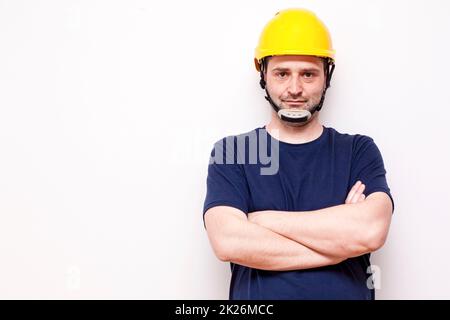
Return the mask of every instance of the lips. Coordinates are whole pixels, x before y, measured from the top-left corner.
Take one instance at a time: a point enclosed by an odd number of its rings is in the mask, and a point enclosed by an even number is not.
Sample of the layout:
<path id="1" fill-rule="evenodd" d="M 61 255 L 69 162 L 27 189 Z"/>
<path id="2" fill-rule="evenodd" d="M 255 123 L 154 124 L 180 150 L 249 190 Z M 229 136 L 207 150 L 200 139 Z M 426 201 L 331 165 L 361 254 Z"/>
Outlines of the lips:
<path id="1" fill-rule="evenodd" d="M 303 101 L 284 101 L 285 104 L 289 106 L 302 106 L 307 102 Z"/>

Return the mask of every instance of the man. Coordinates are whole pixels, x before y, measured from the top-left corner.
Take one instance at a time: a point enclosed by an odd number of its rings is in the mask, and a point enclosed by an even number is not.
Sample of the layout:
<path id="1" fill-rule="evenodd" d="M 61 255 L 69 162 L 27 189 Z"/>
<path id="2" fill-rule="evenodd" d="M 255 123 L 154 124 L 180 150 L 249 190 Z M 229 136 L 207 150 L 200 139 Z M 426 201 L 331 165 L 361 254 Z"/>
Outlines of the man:
<path id="1" fill-rule="evenodd" d="M 301 9 L 287 9 L 279 12 L 264 28 L 255 55 L 255 65 L 261 76 L 261 85 L 266 91 L 266 98 L 273 109 L 270 123 L 245 134 L 224 138 L 216 143 L 208 169 L 207 192 L 203 210 L 205 226 L 213 249 L 219 260 L 231 262 L 232 277 L 230 285 L 230 299 L 374 299 L 374 289 L 370 282 L 370 253 L 380 248 L 386 240 L 394 205 L 386 179 L 383 158 L 373 140 L 368 136 L 343 134 L 320 124 L 319 115 L 334 68 L 334 53 L 327 28 L 312 12 Z M 269 151 L 276 168 L 265 172 L 268 158 L 260 156 Z"/>

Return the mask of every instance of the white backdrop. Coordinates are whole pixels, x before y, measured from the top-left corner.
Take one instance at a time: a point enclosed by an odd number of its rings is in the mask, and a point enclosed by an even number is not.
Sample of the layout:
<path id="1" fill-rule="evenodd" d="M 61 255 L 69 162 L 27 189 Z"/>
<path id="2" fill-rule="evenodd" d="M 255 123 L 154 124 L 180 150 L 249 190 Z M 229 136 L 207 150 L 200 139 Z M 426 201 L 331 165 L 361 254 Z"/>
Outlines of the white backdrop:
<path id="1" fill-rule="evenodd" d="M 448 100 L 450 5 L 446 0 L 408 1 L 151 1 L 36 1 L 0 0 L 0 298 L 22 298 L 227 299 L 230 274 L 229 265 L 214 258 L 202 222 L 202 211 L 209 154 L 214 142 L 224 136 L 246 132 L 266 123 L 270 110 L 258 85 L 258 76 L 253 65 L 253 51 L 263 26 L 278 10 L 290 7 L 304 7 L 315 11 L 330 29 L 337 54 L 335 75 L 321 117 L 325 125 L 347 133 L 360 133 L 373 137 L 384 157 L 388 181 L 396 202 L 396 208 L 387 244 L 373 256 L 372 262 L 380 267 L 381 287 L 377 292 L 378 299 L 449 298 L 450 238 L 450 193 Z"/>

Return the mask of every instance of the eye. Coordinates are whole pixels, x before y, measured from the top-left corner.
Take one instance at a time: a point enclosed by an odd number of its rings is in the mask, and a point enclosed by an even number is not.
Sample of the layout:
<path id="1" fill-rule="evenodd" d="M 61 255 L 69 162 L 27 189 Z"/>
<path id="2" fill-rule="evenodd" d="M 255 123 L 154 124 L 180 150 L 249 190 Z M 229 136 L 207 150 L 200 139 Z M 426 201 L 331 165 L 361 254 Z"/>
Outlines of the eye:
<path id="1" fill-rule="evenodd" d="M 284 78 L 288 75 L 287 72 L 283 71 L 281 71 L 277 73 L 277 77 L 282 78 Z"/>
<path id="2" fill-rule="evenodd" d="M 312 78 L 313 77 L 313 73 L 309 72 L 305 72 L 304 75 L 305 78 Z"/>

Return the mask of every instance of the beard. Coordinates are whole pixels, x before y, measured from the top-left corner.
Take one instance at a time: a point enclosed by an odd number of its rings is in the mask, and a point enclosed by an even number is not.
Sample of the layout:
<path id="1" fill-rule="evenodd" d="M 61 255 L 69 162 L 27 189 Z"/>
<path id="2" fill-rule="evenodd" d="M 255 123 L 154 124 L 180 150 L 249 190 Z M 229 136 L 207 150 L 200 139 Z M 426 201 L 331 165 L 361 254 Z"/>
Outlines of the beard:
<path id="1" fill-rule="evenodd" d="M 287 103 L 286 103 L 282 100 L 297 100 L 290 97 L 288 97 L 280 99 L 280 103 L 278 105 L 280 109 L 291 109 L 295 110 L 296 109 L 307 110 L 312 113 L 312 111 L 320 102 L 322 96 L 321 92 L 320 94 L 312 96 L 312 97 L 308 99 L 300 106 L 291 106 Z M 313 118 L 317 116 L 315 112 L 308 121 L 302 122 L 293 122 L 283 121 L 283 123 L 291 127 L 300 127 L 305 125 L 309 123 Z M 305 100 L 306 99 L 302 99 L 301 101 Z"/>
<path id="2" fill-rule="evenodd" d="M 308 99 L 304 99 L 300 100 L 304 104 L 300 106 L 291 106 L 286 102 L 283 101 L 286 100 L 297 100 L 290 97 L 282 97 L 279 102 L 278 105 L 281 109 L 300 109 L 307 110 L 311 112 L 314 107 L 320 102 L 322 96 L 322 92 L 316 95 L 315 95 Z"/>

